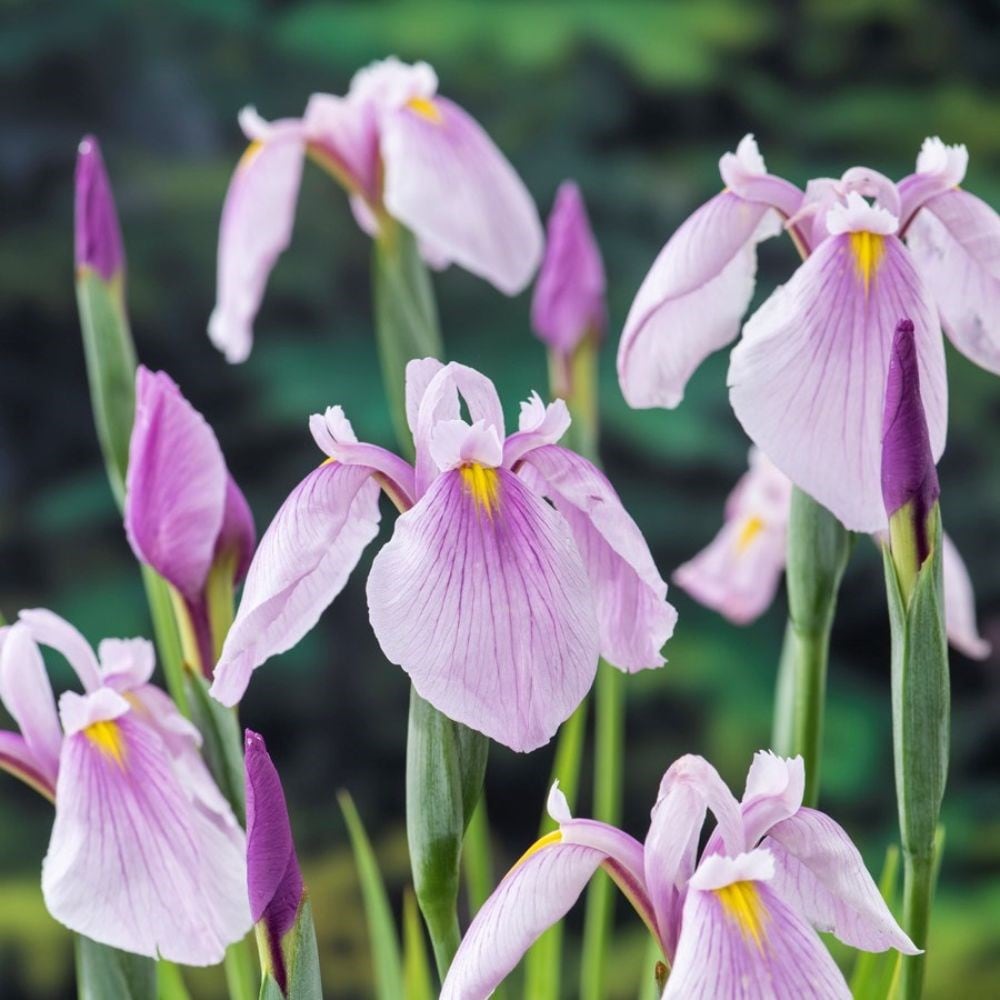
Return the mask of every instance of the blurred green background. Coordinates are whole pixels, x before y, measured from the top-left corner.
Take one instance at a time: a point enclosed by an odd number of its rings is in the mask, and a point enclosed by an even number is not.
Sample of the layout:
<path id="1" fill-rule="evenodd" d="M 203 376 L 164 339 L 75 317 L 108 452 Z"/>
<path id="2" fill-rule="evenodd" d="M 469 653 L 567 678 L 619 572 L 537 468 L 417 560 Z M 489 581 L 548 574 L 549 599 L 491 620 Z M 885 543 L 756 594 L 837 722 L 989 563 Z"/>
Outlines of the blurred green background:
<path id="1" fill-rule="evenodd" d="M 77 142 L 86 131 L 100 136 L 116 192 L 129 258 L 128 293 L 136 343 L 144 363 L 168 370 L 212 423 L 263 530 L 287 491 L 318 461 L 305 420 L 327 404 L 342 402 L 362 439 L 391 443 L 371 331 L 367 240 L 353 224 L 343 194 L 313 167 L 306 171 L 293 245 L 273 273 L 249 363 L 230 368 L 209 344 L 204 331 L 213 300 L 217 224 L 227 181 L 243 146 L 235 112 L 252 102 L 266 118 L 300 114 L 311 91 L 344 92 L 355 68 L 390 53 L 435 64 L 442 88 L 480 119 L 522 174 L 544 213 L 565 176 L 581 184 L 608 267 L 611 323 L 602 370 L 603 458 L 612 479 L 646 533 L 664 576 L 708 541 L 718 528 L 724 497 L 744 467 L 747 443 L 727 405 L 724 351 L 698 372 L 679 411 L 629 412 L 617 391 L 613 355 L 629 301 L 663 242 L 686 215 L 719 188 L 717 157 L 753 131 L 772 170 L 800 183 L 862 162 L 896 177 L 908 172 L 926 134 L 969 145 L 967 188 L 1000 205 L 1000 17 L 996 3 L 939 5 L 902 0 L 636 2 L 273 3 L 233 0 L 7 2 L 2 6 L 0 170 L 4 209 L 0 237 L 0 609 L 50 606 L 92 637 L 149 633 L 140 581 L 108 491 L 90 418 L 72 281 L 72 171 Z M 362 911 L 335 790 L 349 788 L 369 828 L 397 904 L 406 878 L 403 781 L 407 681 L 383 661 L 368 625 L 363 588 L 371 551 L 345 592 L 301 646 L 257 674 L 244 704 L 243 721 L 264 733 L 285 780 L 319 927 L 329 997 L 370 996 L 371 973 Z M 753 628 L 733 628 L 672 589 L 681 619 L 664 668 L 628 680 L 626 827 L 642 837 L 662 770 L 682 752 L 706 754 L 739 791 L 752 751 L 768 744 L 772 688 L 784 619 L 784 596 Z M 944 813 L 948 833 L 927 993 L 936 998 L 1000 996 L 1000 691 L 996 657 L 980 665 L 955 655 L 952 771 Z M 876 871 L 894 834 L 888 695 L 888 637 L 881 566 L 873 545 L 860 541 L 843 588 L 832 648 L 823 805 L 853 833 Z M 946 525 L 969 563 L 985 633 L 1000 645 L 1000 383 L 949 349 L 952 427 L 941 471 Z M 51 823 L 50 806 L 13 780 L 0 776 L 0 995 L 10 999 L 72 996 L 70 938 L 44 911 L 37 883 Z M 448 352 L 495 378 L 510 417 L 529 389 L 546 387 L 545 355 L 528 330 L 528 295 L 510 301 L 468 274 L 452 269 L 436 280 Z M 486 790 L 501 871 L 529 844 L 544 800 L 552 752 L 520 757 L 500 748 L 493 751 Z M 621 904 L 619 949 L 608 997 L 634 996 L 644 967 L 642 925 Z M 769 290 L 796 262 L 786 240 L 763 246 L 759 288 Z M 190 978 L 198 997 L 220 997 L 221 979 L 213 970 Z"/>

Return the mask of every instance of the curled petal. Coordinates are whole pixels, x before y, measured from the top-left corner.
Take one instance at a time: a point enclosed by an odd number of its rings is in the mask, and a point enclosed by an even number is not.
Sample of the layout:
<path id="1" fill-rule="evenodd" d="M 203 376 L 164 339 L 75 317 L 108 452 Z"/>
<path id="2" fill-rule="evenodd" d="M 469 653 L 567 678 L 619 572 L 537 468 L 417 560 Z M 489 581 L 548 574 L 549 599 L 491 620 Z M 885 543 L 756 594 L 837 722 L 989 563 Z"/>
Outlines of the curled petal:
<path id="1" fill-rule="evenodd" d="M 784 474 L 833 513 L 851 530 L 873 531 L 885 526 L 885 512 L 881 493 L 882 414 L 891 341 L 900 318 L 909 318 L 914 323 L 921 389 L 934 459 L 943 452 L 947 417 L 947 391 L 942 340 L 932 303 L 905 249 L 895 236 L 853 231 L 826 239 L 783 287 L 777 289 L 745 326 L 742 340 L 733 351 L 728 379 L 732 405 L 746 432 Z"/>
<path id="2" fill-rule="evenodd" d="M 584 560 L 594 594 L 600 630 L 602 655 L 612 664 L 630 672 L 664 664 L 660 650 L 672 633 L 678 614 L 666 600 L 667 586 L 658 573 L 642 533 L 627 512 L 607 478 L 587 460 L 569 450 L 549 444 L 529 451 L 524 459 L 544 480 L 544 493 L 550 497 L 569 524 Z"/>
<path id="3" fill-rule="evenodd" d="M 464 110 L 443 97 L 410 102 L 381 116 L 381 149 L 385 172 L 383 197 L 388 212 L 441 255 L 491 282 L 502 292 L 513 296 L 525 287 L 539 264 L 543 245 L 542 229 L 535 205 L 519 177 L 482 128 Z"/>
<path id="4" fill-rule="evenodd" d="M 250 566 L 240 605 L 216 666 L 211 694 L 225 705 L 234 705 L 242 696 L 254 670 L 272 656 L 290 649 L 313 627 L 323 611 L 341 591 L 366 545 L 377 535 L 379 490 L 366 467 L 326 463 L 306 477 L 285 501 L 263 537 Z"/>
<path id="5" fill-rule="evenodd" d="M 385 655 L 409 673 L 418 693 L 443 713 L 516 750 L 525 751 L 544 745 L 579 703 L 593 682 L 599 652 L 592 593 L 580 557 L 564 519 L 507 470 L 476 467 L 443 473 L 412 509 L 398 518 L 392 539 L 376 557 L 367 583 L 371 623 Z"/>
<path id="6" fill-rule="evenodd" d="M 78 677 L 85 690 L 90 691 L 100 686 L 102 682 L 98 661 L 92 648 L 83 635 L 72 625 L 48 609 L 23 609 L 19 614 L 19 621 L 28 627 L 36 643 L 55 649 L 65 658 Z"/>
<path id="7" fill-rule="evenodd" d="M 948 535 L 944 534 L 942 538 L 942 566 L 946 627 L 950 644 L 968 657 L 975 659 L 986 659 L 991 653 L 991 644 L 980 635 L 976 622 L 975 598 L 970 577 L 960 554 Z"/>
<path id="8" fill-rule="evenodd" d="M 658 256 L 642 284 L 627 317 L 618 352 L 618 376 L 624 396 L 631 407 L 675 407 L 681 402 L 687 381 L 704 359 L 736 337 L 741 319 L 753 295 L 756 269 L 756 243 L 779 232 L 777 214 L 766 204 L 748 201 L 726 190 L 698 209 L 674 234 Z"/>
<path id="9" fill-rule="evenodd" d="M 759 751 L 754 756 L 747 778 L 745 790 L 741 802 L 741 811 L 745 829 L 747 847 L 753 847 L 761 836 L 775 824 L 797 814 L 802 804 L 805 778 L 803 757 L 783 758 L 769 751 Z"/>
<path id="10" fill-rule="evenodd" d="M 947 145 L 938 137 L 928 137 L 924 141 L 916 163 L 916 172 L 903 179 L 899 185 L 901 200 L 901 231 L 905 232 L 913 218 L 925 202 L 941 193 L 957 187 L 964 179 L 968 163 L 968 151 L 964 145 Z"/>
<path id="11" fill-rule="evenodd" d="M 155 653 L 152 643 L 142 637 L 131 639 L 105 639 L 100 642 L 98 648 L 102 684 L 120 692 L 135 690 L 148 682 L 155 668 Z"/>
<path id="12" fill-rule="evenodd" d="M 363 229 L 369 231 L 364 221 L 377 225 L 369 207 L 378 198 L 378 135 L 375 109 L 372 102 L 349 95 L 344 97 L 318 93 L 310 97 L 303 119 L 303 128 L 308 140 L 311 155 L 325 165 L 330 161 L 335 175 L 357 194 L 352 194 L 352 206 Z"/>

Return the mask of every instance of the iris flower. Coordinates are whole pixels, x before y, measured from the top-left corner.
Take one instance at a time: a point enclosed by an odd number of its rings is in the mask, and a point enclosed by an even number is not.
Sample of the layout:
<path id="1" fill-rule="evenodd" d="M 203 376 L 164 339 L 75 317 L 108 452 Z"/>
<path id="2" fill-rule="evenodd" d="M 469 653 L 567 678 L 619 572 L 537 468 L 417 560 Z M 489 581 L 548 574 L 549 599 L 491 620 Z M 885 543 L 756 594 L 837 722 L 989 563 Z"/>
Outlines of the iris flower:
<path id="1" fill-rule="evenodd" d="M 626 322 L 617 359 L 624 396 L 633 407 L 677 406 L 689 377 L 705 357 L 734 339 L 754 290 L 756 243 L 780 231 L 782 223 L 806 259 L 786 283 L 778 287 L 743 327 L 743 337 L 732 353 L 728 379 L 731 403 L 747 434 L 795 484 L 826 507 L 853 531 L 879 531 L 885 520 L 880 487 L 881 419 L 892 333 L 900 316 L 910 317 L 914 325 L 924 406 L 934 458 L 942 454 L 946 437 L 947 391 L 941 322 L 958 349 L 986 369 L 1000 373 L 1000 218 L 987 204 L 960 188 L 968 161 L 965 146 L 946 146 L 937 138 L 925 140 L 915 172 L 897 184 L 868 167 L 853 167 L 840 178 L 811 180 L 805 192 L 769 173 L 751 135 L 719 162 L 725 189 L 696 211 L 669 240 L 640 288 Z"/>
<path id="2" fill-rule="evenodd" d="M 23 610 L 16 623 L 0 630 L 0 697 L 21 732 L 0 732 L 0 766 L 18 776 L 55 803 L 55 822 L 41 875 L 45 904 L 56 920 L 91 939 L 130 952 L 194 966 L 220 962 L 228 945 L 242 937 L 252 926 L 246 892 L 245 836 L 199 755 L 200 735 L 160 689 L 148 683 L 154 668 L 153 646 L 143 639 L 104 639 L 95 653 L 76 628 L 48 610 Z M 56 704 L 40 650 L 40 643 L 62 654 L 78 677 L 84 692 L 65 691 Z"/>
<path id="3" fill-rule="evenodd" d="M 606 823 L 572 818 L 563 795 L 555 785 L 549 797 L 549 812 L 560 826 L 531 847 L 495 890 L 469 927 L 444 983 L 440 1000 L 481 1000 L 491 994 L 542 932 L 566 914 L 599 867 L 608 872 L 644 921 L 672 967 L 663 997 L 667 1000 L 715 1000 L 722 997 L 768 997 L 781 1000 L 850 998 L 848 986 L 816 931 L 828 931 L 852 947 L 875 952 L 894 948 L 907 955 L 918 951 L 893 918 L 848 834 L 824 813 L 801 806 L 805 774 L 801 758 L 783 759 L 762 751 L 754 756 L 741 802 L 737 802 L 714 768 L 701 757 L 688 755 L 675 762 L 664 775 L 644 844 Z M 708 810 L 718 822 L 699 857 L 699 836 Z"/>
<path id="4" fill-rule="evenodd" d="M 255 667 L 298 642 L 345 584 L 362 551 L 378 532 L 380 486 L 401 511 L 392 537 L 375 558 L 367 584 L 370 620 L 385 655 L 408 673 L 418 693 L 445 714 L 514 749 L 526 751 L 546 743 L 592 685 L 599 654 L 626 672 L 664 664 L 660 651 L 677 619 L 644 539 L 605 476 L 582 457 L 556 444 L 571 420 L 562 400 L 546 407 L 537 395 L 522 404 L 518 431 L 506 437 L 502 409 L 492 382 L 469 367 L 426 359 L 409 362 L 406 373 L 406 410 L 417 456 L 413 466 L 378 446 L 359 443 L 340 406 L 310 418 L 312 437 L 329 458 L 293 491 L 264 535 L 249 570 L 239 610 L 216 667 L 212 694 L 226 705 L 240 700 Z M 460 417 L 463 399 L 470 421 Z"/>
<path id="5" fill-rule="evenodd" d="M 726 502 L 723 526 L 709 545 L 674 572 L 673 581 L 702 604 L 718 612 L 735 624 L 749 624 L 767 610 L 774 598 L 786 563 L 787 531 L 791 497 L 791 482 L 755 447 L 750 452 L 750 469 L 741 477 Z M 967 568 L 949 536 L 943 535 L 942 554 L 946 623 L 949 643 L 970 658 L 985 659 L 990 653 L 990 643 L 980 636 L 976 623 L 974 594 Z"/>
<path id="6" fill-rule="evenodd" d="M 356 73 L 346 96 L 313 94 L 302 118 L 266 122 L 250 107 L 241 112 L 240 124 L 251 144 L 235 170 L 223 209 L 219 239 L 217 303 L 209 324 L 209 336 L 232 363 L 246 360 L 252 345 L 252 325 L 274 262 L 290 241 L 304 158 L 308 156 L 327 170 L 347 191 L 356 220 L 365 231 L 375 236 L 391 217 L 415 234 L 426 261 L 439 268 L 453 262 L 489 281 L 505 294 L 516 294 L 526 286 L 541 259 L 543 235 L 536 207 L 519 177 L 479 124 L 455 103 L 437 93 L 437 75 L 427 63 L 406 64 L 390 57 Z"/>

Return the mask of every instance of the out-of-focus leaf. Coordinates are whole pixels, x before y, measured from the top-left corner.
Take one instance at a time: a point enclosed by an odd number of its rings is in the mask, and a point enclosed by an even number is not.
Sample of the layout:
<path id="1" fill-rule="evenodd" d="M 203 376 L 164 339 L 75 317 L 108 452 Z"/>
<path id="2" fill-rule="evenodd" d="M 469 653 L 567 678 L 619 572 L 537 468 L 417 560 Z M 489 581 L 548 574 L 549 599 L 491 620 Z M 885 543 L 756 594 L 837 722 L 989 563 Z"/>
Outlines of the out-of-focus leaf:
<path id="1" fill-rule="evenodd" d="M 128 953 L 100 944 L 82 936 L 76 936 L 76 965 L 78 996 L 79 1000 L 157 1000 L 157 983 L 156 966 L 152 959 Z"/>

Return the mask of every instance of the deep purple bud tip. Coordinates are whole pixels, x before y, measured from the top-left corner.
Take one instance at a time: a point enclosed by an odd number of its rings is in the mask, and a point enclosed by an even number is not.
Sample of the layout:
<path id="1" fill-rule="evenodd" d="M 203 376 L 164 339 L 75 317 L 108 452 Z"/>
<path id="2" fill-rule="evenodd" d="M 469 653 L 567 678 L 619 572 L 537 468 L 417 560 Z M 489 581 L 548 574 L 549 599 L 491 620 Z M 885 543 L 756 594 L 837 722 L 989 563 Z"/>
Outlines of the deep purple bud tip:
<path id="1" fill-rule="evenodd" d="M 901 319 L 895 331 L 889 364 L 883 419 L 881 482 L 886 511 L 890 518 L 903 506 L 912 501 L 917 524 L 923 525 L 927 515 L 940 494 L 939 484 L 920 393 L 918 362 L 913 323 L 908 319 Z"/>
<path id="2" fill-rule="evenodd" d="M 120 229 L 111 189 L 97 140 L 92 136 L 86 136 L 79 144 L 75 178 L 75 262 L 77 267 L 91 267 L 105 280 L 109 281 L 123 270 L 124 264 L 124 252 Z"/>
<path id="3" fill-rule="evenodd" d="M 245 766 L 247 834 L 248 889 L 252 919 L 257 923 L 264 920 L 272 942 L 277 945 L 294 924 L 304 893 L 304 886 L 295 851 L 285 799 L 279 776 L 268 753 L 263 738 L 252 730 L 245 730 Z"/>

